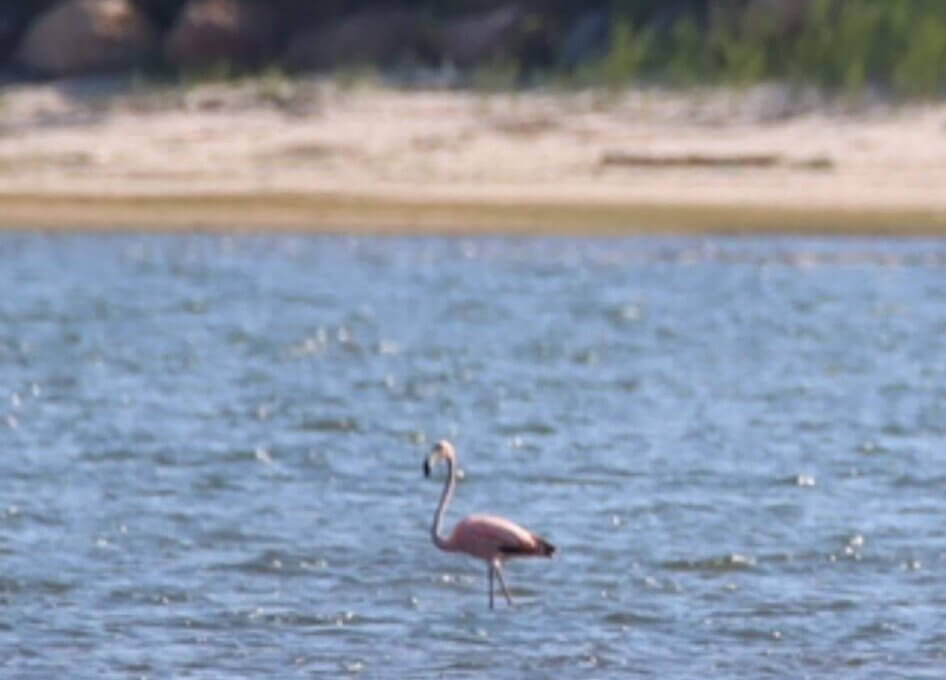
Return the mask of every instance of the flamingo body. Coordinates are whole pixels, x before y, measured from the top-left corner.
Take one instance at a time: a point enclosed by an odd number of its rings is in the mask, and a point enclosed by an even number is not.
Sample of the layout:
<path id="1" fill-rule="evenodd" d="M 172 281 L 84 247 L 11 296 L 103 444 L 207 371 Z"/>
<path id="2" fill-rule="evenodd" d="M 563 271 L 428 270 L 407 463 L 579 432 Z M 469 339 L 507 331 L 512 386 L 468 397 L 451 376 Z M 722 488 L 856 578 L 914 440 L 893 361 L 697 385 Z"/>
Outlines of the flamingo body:
<path id="1" fill-rule="evenodd" d="M 514 556 L 549 556 L 555 549 L 542 538 L 519 525 L 500 516 L 484 514 L 475 514 L 466 517 L 458 523 L 447 542 L 449 549 L 466 553 L 489 562 Z"/>
<path id="2" fill-rule="evenodd" d="M 431 532 L 432 541 L 441 551 L 462 552 L 485 561 L 487 565 L 489 588 L 489 607 L 494 608 L 493 583 L 494 575 L 498 578 L 505 598 L 511 606 L 512 600 L 505 583 L 502 570 L 502 562 L 508 558 L 533 556 L 550 557 L 555 551 L 555 547 L 537 534 L 503 517 L 487 514 L 476 514 L 468 516 L 459 522 L 450 536 L 446 538 L 441 536 L 440 529 L 447 506 L 452 498 L 456 483 L 456 454 L 452 445 L 444 440 L 437 443 L 424 463 L 424 474 L 429 475 L 433 465 L 442 460 L 447 462 L 448 472 L 441 499 L 435 514 Z"/>

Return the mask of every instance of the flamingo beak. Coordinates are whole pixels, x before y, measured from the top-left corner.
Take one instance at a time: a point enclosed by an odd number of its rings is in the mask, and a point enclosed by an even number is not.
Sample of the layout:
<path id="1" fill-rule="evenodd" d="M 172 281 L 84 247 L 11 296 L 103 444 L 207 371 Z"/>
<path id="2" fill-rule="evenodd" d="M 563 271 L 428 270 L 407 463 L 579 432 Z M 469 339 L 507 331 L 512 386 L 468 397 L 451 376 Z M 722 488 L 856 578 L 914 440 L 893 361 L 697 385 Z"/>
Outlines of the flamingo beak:
<path id="1" fill-rule="evenodd" d="M 429 477 L 431 472 L 430 457 L 426 457 L 424 461 L 423 466 L 424 477 Z"/>

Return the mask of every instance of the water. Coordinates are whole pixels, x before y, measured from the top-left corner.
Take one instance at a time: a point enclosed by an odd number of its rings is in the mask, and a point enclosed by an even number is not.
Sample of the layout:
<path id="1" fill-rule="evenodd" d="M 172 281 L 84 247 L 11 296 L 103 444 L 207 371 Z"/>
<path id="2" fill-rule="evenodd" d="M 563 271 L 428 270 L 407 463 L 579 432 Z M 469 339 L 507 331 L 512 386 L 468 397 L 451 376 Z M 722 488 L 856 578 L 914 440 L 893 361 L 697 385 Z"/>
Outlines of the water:
<path id="1" fill-rule="evenodd" d="M 3 235 L 0 246 L 0 676 L 13 678 L 608 677 L 941 677 L 946 659 L 946 467 L 946 241 L 769 239 L 485 240 Z M 464 474 L 447 525 L 476 510 L 503 513 L 543 533 L 561 549 L 555 560 L 511 562 L 505 571 L 518 607 L 488 612 L 484 566 L 434 549 L 427 532 L 443 479 L 423 480 L 420 464 L 434 439 L 454 439 Z"/>

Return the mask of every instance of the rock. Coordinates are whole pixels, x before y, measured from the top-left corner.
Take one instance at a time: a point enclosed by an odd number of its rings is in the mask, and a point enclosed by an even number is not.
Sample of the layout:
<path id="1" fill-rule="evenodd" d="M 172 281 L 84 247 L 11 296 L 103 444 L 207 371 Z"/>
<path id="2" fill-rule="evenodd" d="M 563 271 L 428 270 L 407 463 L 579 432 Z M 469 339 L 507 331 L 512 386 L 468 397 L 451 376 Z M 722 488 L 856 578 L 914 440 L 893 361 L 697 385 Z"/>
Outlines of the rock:
<path id="1" fill-rule="evenodd" d="M 13 52 L 26 29 L 35 16 L 44 11 L 52 4 L 51 0 L 36 0 L 35 2 L 25 3 L 21 2 L 5 3 L 0 3 L 0 66 Z"/>
<path id="2" fill-rule="evenodd" d="M 135 4 L 147 15 L 154 21 L 159 30 L 163 33 L 170 29 L 176 19 L 180 14 L 188 0 L 134 0 Z"/>
<path id="3" fill-rule="evenodd" d="M 49 2 L 48 0 L 31 3 L 27 8 L 23 3 L 0 3 L 0 65 L 13 53 L 14 49 L 34 16 L 45 9 Z"/>
<path id="4" fill-rule="evenodd" d="M 609 47 L 609 17 L 608 12 L 602 9 L 589 11 L 579 16 L 571 28 L 567 31 L 560 50 L 559 63 L 566 68 L 572 68 L 602 56 L 606 53 Z"/>
<path id="5" fill-rule="evenodd" d="M 528 31 L 527 21 L 529 14 L 521 5 L 511 4 L 480 14 L 470 15 L 448 21 L 442 29 L 440 42 L 442 58 L 460 67 L 467 67 L 491 61 L 502 60 L 517 60 L 524 48 Z"/>
<path id="6" fill-rule="evenodd" d="M 313 69 L 331 68 L 343 65 L 378 64 L 390 64 L 401 59 L 424 58 L 432 52 L 429 22 L 417 13 L 399 9 L 378 8 L 367 9 L 337 21 L 303 31 L 292 37 L 287 52 L 286 60 L 292 68 Z"/>
<path id="7" fill-rule="evenodd" d="M 8 16 L 0 12 L 0 64 L 5 60 L 15 46 L 21 28 L 13 16 Z"/>
<path id="8" fill-rule="evenodd" d="M 219 63 L 247 66 L 259 65 L 276 54 L 278 46 L 278 25 L 276 13 L 268 4 L 238 0 L 192 0 L 184 8 L 165 39 L 164 52 L 169 62 L 176 66 L 186 68 L 204 67 Z"/>
<path id="9" fill-rule="evenodd" d="M 147 17 L 129 0 L 65 0 L 40 15 L 28 28 L 17 49 L 16 61 L 28 70 L 58 76 L 117 70 L 139 66 L 153 54 L 156 41 L 156 32 Z"/>

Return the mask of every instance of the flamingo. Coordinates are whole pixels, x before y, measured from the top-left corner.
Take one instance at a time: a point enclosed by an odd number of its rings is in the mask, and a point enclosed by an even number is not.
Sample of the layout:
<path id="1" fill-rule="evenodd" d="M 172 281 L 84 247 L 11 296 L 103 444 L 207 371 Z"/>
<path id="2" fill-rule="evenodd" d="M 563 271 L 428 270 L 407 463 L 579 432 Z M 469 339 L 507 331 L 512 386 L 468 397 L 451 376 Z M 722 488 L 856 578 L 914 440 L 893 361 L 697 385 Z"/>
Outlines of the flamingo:
<path id="1" fill-rule="evenodd" d="M 432 542 L 441 550 L 451 552 L 464 552 L 485 561 L 487 565 L 489 588 L 489 608 L 494 609 L 494 574 L 498 578 L 504 595 L 509 605 L 514 605 L 502 573 L 502 564 L 505 559 L 516 557 L 551 557 L 555 551 L 555 547 L 538 535 L 507 519 L 496 515 L 480 514 L 469 515 L 458 523 L 450 537 L 445 539 L 440 532 L 446 508 L 453 496 L 456 484 L 456 464 L 457 456 L 453 446 L 449 441 L 441 440 L 434 445 L 423 466 L 424 475 L 429 477 L 434 466 L 445 460 L 447 464 L 447 476 L 441 498 L 435 514 L 431 530 Z"/>

